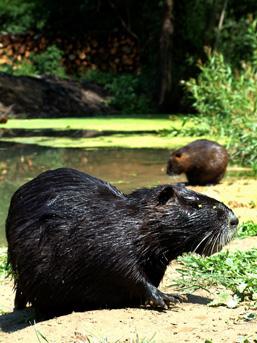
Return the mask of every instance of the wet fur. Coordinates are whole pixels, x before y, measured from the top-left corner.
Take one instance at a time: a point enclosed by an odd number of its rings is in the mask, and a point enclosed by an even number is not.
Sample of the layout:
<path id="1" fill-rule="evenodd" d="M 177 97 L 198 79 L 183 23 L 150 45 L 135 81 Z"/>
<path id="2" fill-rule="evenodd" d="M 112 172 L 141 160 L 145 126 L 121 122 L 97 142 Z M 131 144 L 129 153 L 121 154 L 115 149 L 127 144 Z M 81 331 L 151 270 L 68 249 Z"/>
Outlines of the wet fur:
<path id="1" fill-rule="evenodd" d="M 169 262 L 184 252 L 195 251 L 205 255 L 209 255 L 221 249 L 234 235 L 237 224 L 237 219 L 231 210 L 216 200 L 189 190 L 182 186 L 164 185 L 149 189 L 140 189 L 128 195 L 123 194 L 110 184 L 81 172 L 67 168 L 63 168 L 46 172 L 19 188 L 12 198 L 6 224 L 6 233 L 8 244 L 8 261 L 12 268 L 17 290 L 15 302 L 16 308 L 22 308 L 29 302 L 43 311 L 55 310 L 66 311 L 106 306 L 111 307 L 145 303 L 155 307 L 164 307 L 170 303 L 170 298 L 157 289 Z"/>
<path id="2" fill-rule="evenodd" d="M 177 150 L 171 152 L 170 156 L 167 163 L 167 174 L 172 175 L 178 175 L 182 173 L 185 173 L 190 184 L 194 185 L 217 184 L 224 177 L 229 159 L 228 153 L 224 147 L 215 142 L 204 139 L 197 140 Z"/>

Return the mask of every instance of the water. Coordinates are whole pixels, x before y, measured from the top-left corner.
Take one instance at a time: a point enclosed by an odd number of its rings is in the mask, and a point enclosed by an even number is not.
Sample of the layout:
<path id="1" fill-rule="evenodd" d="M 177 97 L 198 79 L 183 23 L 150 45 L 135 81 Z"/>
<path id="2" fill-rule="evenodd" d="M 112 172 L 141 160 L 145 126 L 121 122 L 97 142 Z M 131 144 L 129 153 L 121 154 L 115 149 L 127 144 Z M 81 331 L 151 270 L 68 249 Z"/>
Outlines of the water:
<path id="1" fill-rule="evenodd" d="M 4 227 L 11 197 L 15 190 L 23 184 L 46 170 L 62 167 L 72 167 L 109 182 L 113 184 L 124 193 L 128 193 L 137 188 L 152 186 L 160 184 L 182 182 L 186 181 L 185 176 L 173 177 L 166 175 L 166 164 L 169 154 L 169 150 L 159 149 L 103 149 L 99 150 L 71 149 L 56 149 L 27 145 L 15 144 L 11 144 L 0 142 L 0 203 L 0 246 L 6 244 Z M 230 177 L 228 172 L 226 177 Z"/>
<path id="2" fill-rule="evenodd" d="M 1 204 L 0 209 L 0 245 L 6 243 L 5 237 L 4 226 L 8 210 L 11 197 L 15 190 L 23 184 L 38 175 L 44 171 L 61 167 L 71 167 L 77 169 L 114 184 L 117 188 L 125 193 L 129 193 L 136 188 L 171 182 L 171 177 L 165 174 L 166 164 L 169 154 L 169 150 L 143 149 L 136 150 L 116 149 L 96 150 L 74 149 L 56 149 L 27 145 L 0 143 L 0 191 L 1 196 L 0 200 Z"/>

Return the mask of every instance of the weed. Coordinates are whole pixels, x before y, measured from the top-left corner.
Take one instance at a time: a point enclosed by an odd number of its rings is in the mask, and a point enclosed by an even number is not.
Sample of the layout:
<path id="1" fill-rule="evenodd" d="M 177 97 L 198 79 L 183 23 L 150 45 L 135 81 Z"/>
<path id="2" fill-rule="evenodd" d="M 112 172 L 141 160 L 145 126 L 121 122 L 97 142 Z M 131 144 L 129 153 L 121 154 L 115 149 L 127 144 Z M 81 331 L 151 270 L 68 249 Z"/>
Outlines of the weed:
<path id="1" fill-rule="evenodd" d="M 237 238 L 244 238 L 248 237 L 255 236 L 257 235 L 257 224 L 256 224 L 252 221 L 248 221 L 244 223 L 239 227 L 239 228 L 236 235 Z"/>
<path id="2" fill-rule="evenodd" d="M 49 343 L 49 342 L 42 333 L 39 332 L 36 326 L 36 323 L 34 319 L 34 328 L 38 341 L 41 343 L 41 337 L 45 342 Z"/>
<path id="3" fill-rule="evenodd" d="M 179 258 L 178 260 L 183 263 L 183 267 L 177 270 L 180 274 L 180 276 L 172 286 L 184 290 L 190 290 L 193 292 L 198 289 L 207 289 L 211 287 L 218 287 L 222 286 L 232 293 L 232 299 L 228 297 L 228 292 L 221 293 L 219 300 L 211 305 L 216 306 L 224 303 L 230 307 L 235 307 L 239 301 L 250 300 L 256 301 L 257 297 L 256 288 L 257 290 L 257 280 L 255 276 L 257 272 L 257 267 L 256 263 L 257 255 L 257 249 L 253 249 L 247 252 L 238 251 L 234 253 L 228 251 L 219 253 L 206 258 L 196 255 L 185 255 Z"/>
<path id="4" fill-rule="evenodd" d="M 79 332 L 75 332 L 76 339 L 78 343 L 109 343 L 109 340 L 106 338 L 108 337 L 100 337 L 99 335 L 95 335 L 90 333 L 88 334 Z M 149 339 L 145 338 L 141 339 L 138 337 L 138 334 L 133 334 L 130 339 L 129 342 L 132 343 L 156 343 L 155 338 L 154 340 L 155 334 Z M 121 341 L 119 340 L 118 340 L 113 343 L 118 343 Z"/>

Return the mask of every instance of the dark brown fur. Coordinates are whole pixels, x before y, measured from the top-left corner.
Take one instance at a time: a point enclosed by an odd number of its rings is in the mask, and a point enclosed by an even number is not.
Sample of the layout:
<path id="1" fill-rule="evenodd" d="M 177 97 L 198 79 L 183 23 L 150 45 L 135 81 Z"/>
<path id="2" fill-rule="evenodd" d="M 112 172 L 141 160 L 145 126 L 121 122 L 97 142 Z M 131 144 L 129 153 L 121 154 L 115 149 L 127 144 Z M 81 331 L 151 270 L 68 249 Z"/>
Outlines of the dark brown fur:
<path id="1" fill-rule="evenodd" d="M 197 140 L 177 150 L 171 152 L 170 156 L 167 163 L 167 174 L 172 175 L 178 175 L 182 173 L 185 173 L 190 184 L 195 185 L 216 184 L 224 177 L 229 158 L 227 151 L 224 147 L 215 142 L 204 139 Z"/>
<path id="2" fill-rule="evenodd" d="M 176 296 L 162 293 L 157 288 L 170 261 L 185 252 L 195 251 L 204 255 L 209 255 L 220 250 L 234 235 L 238 222 L 237 218 L 230 209 L 218 201 L 187 189 L 183 186 L 164 185 L 149 189 L 140 189 L 128 195 L 122 194 L 112 185 L 81 172 L 66 167 L 43 173 L 18 189 L 12 197 L 6 224 L 6 233 L 8 244 L 8 261 L 12 268 L 16 287 L 15 307 L 22 308 L 29 302 L 40 310 L 54 312 L 93 308 L 107 306 L 112 307 L 130 305 L 148 304 L 155 308 L 163 308 L 178 300 Z"/>

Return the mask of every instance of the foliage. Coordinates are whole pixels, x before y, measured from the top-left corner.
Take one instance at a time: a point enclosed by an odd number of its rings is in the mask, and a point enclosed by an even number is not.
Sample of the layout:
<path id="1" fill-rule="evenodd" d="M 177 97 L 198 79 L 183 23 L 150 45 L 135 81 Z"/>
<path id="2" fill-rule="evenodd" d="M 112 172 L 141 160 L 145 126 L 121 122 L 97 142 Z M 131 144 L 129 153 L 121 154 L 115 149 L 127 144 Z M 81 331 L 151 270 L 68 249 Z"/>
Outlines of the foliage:
<path id="1" fill-rule="evenodd" d="M 253 236 L 257 236 L 257 224 L 252 221 L 248 221 L 244 223 L 243 224 L 243 225 L 239 227 L 238 231 L 237 232 L 236 237 L 241 238 L 249 237 Z"/>
<path id="2" fill-rule="evenodd" d="M 140 74 L 133 77 L 124 75 L 107 83 L 107 88 L 114 93 L 109 102 L 119 108 L 124 113 L 136 113 L 154 111 L 150 103 L 156 85 L 152 82 L 156 79 L 160 41 L 160 35 L 165 4 L 163 0 L 154 1 L 120 0 L 103 1 L 87 0 L 62 1 L 40 0 L 0 0 L 0 31 L 14 33 L 28 30 L 54 33 L 58 31 L 69 35 L 83 35 L 89 32 L 95 32 L 104 34 L 117 33 L 121 36 L 125 31 L 127 36 L 133 37 L 139 47 L 142 70 Z M 200 57 L 205 60 L 203 46 L 207 44 L 213 46 L 215 39 L 217 26 L 224 0 L 182 0 L 174 3 L 173 10 L 173 22 L 174 28 L 172 54 L 171 79 L 175 90 L 180 79 L 184 76 L 192 75 L 196 76 L 199 70 L 194 65 L 190 65 L 189 60 L 194 62 Z M 241 69 L 241 59 L 251 62 L 255 49 L 255 39 L 253 33 L 253 18 L 257 13 L 257 3 L 253 0 L 229 0 L 227 9 L 218 47 L 233 68 Z M 43 57 L 44 71 L 40 70 L 41 66 L 41 61 L 22 62 L 13 73 L 24 73 L 31 76 L 36 69 L 36 74 L 49 73 L 49 69 Z M 63 75 L 59 70 L 50 72 L 59 76 Z M 173 103 L 177 101 L 175 97 L 169 102 Z M 182 97 L 179 89 L 178 98 Z M 170 106 L 170 111 L 175 108 Z"/>
<path id="3" fill-rule="evenodd" d="M 231 291 L 233 296 L 233 302 L 236 302 L 246 300 L 257 300 L 257 295 L 256 291 L 257 287 L 257 281 L 256 277 L 257 269 L 256 261 L 257 257 L 257 248 L 246 252 L 241 251 L 237 251 L 234 253 L 228 251 L 219 253 L 206 258 L 196 255 L 186 255 L 178 259 L 184 263 L 183 267 L 177 270 L 180 274 L 180 276 L 172 286 L 183 289 L 194 291 L 201 288 L 206 289 L 210 287 L 217 287 L 222 286 Z M 226 293 L 222 293 L 224 298 L 225 297 L 228 301 Z"/>
<path id="4" fill-rule="evenodd" d="M 8 64 L 4 64 L 0 65 L 1 72 L 3 72 L 11 74 L 17 76 L 23 75 L 30 76 L 34 76 L 36 73 L 35 68 L 32 62 L 28 60 L 24 60 L 22 61 L 18 61 L 14 63 L 13 64 L 10 60 Z"/>
<path id="5" fill-rule="evenodd" d="M 222 54 L 216 53 L 212 53 L 208 51 L 208 60 L 206 64 L 198 63 L 201 72 L 198 79 L 191 79 L 184 83 L 187 89 L 193 97 L 195 107 L 200 114 L 193 118 L 196 124 L 204 123 L 208 126 L 210 131 L 219 136 L 226 136 L 230 137 L 230 141 L 227 146 L 230 150 L 232 159 L 237 160 L 241 163 L 246 163 L 251 165 L 253 169 L 257 170 L 257 123 L 256 119 L 257 91 L 257 72 L 256 68 L 257 58 L 257 53 L 255 59 L 252 63 L 243 63 L 241 72 L 237 71 L 233 72 L 231 67 L 226 63 Z M 256 36 L 256 47 L 257 45 L 257 34 Z"/>
<path id="6" fill-rule="evenodd" d="M 30 3 L 26 1 L 16 0 L 0 0 L 0 32 L 19 33 L 24 31 L 30 29 L 33 21 L 32 12 L 33 7 L 34 7 L 33 3 Z"/>
<path id="7" fill-rule="evenodd" d="M 141 79 L 130 74 L 120 75 L 116 76 L 110 84 L 106 84 L 105 88 L 115 95 L 110 98 L 109 104 L 114 106 L 120 111 L 124 114 L 143 113 L 151 113 L 153 110 L 150 105 L 150 98 L 140 90 L 143 89 Z"/>
<path id="8" fill-rule="evenodd" d="M 112 74 L 105 72 L 98 71 L 94 69 L 90 69 L 92 70 L 87 71 L 85 75 L 86 80 L 89 82 L 93 82 L 101 84 L 108 84 L 112 83 L 112 81 L 115 76 Z"/>
<path id="9" fill-rule="evenodd" d="M 123 114 L 133 114 L 152 113 L 153 109 L 151 105 L 151 100 L 149 95 L 151 87 L 151 83 L 148 78 L 144 74 L 140 73 L 136 74 L 114 75 L 107 73 L 92 70 L 86 73 L 86 79 L 91 82 L 96 82 L 100 83 L 105 84 L 105 89 L 109 91 L 112 95 L 106 104 L 112 105 L 119 111 Z"/>
<path id="10" fill-rule="evenodd" d="M 257 43 L 256 36 L 256 20 L 253 20 L 252 15 L 246 17 L 242 17 L 238 20 L 234 20 L 234 19 L 230 17 L 225 20 L 221 33 L 219 45 L 219 52 L 223 54 L 227 62 L 232 66 L 232 69 L 241 69 L 242 67 L 241 61 L 245 61 L 254 62 L 255 60 L 254 56 L 257 48 L 256 43 Z"/>
<path id="11" fill-rule="evenodd" d="M 65 77 L 65 71 L 61 64 L 60 65 L 63 53 L 63 52 L 59 50 L 56 46 L 57 45 L 53 45 L 49 47 L 48 47 L 45 52 L 36 55 L 32 55 L 31 59 L 36 71 L 36 74 L 40 75 L 45 74 L 52 74 L 61 77 Z"/>
<path id="12" fill-rule="evenodd" d="M 54 44 L 46 49 L 46 51 L 40 54 L 30 54 L 29 59 L 17 62 L 13 64 L 1 65 L 1 71 L 9 73 L 17 76 L 22 75 L 32 76 L 37 75 L 49 74 L 54 75 L 60 77 L 65 77 L 65 69 L 61 66 L 62 52 Z"/>

